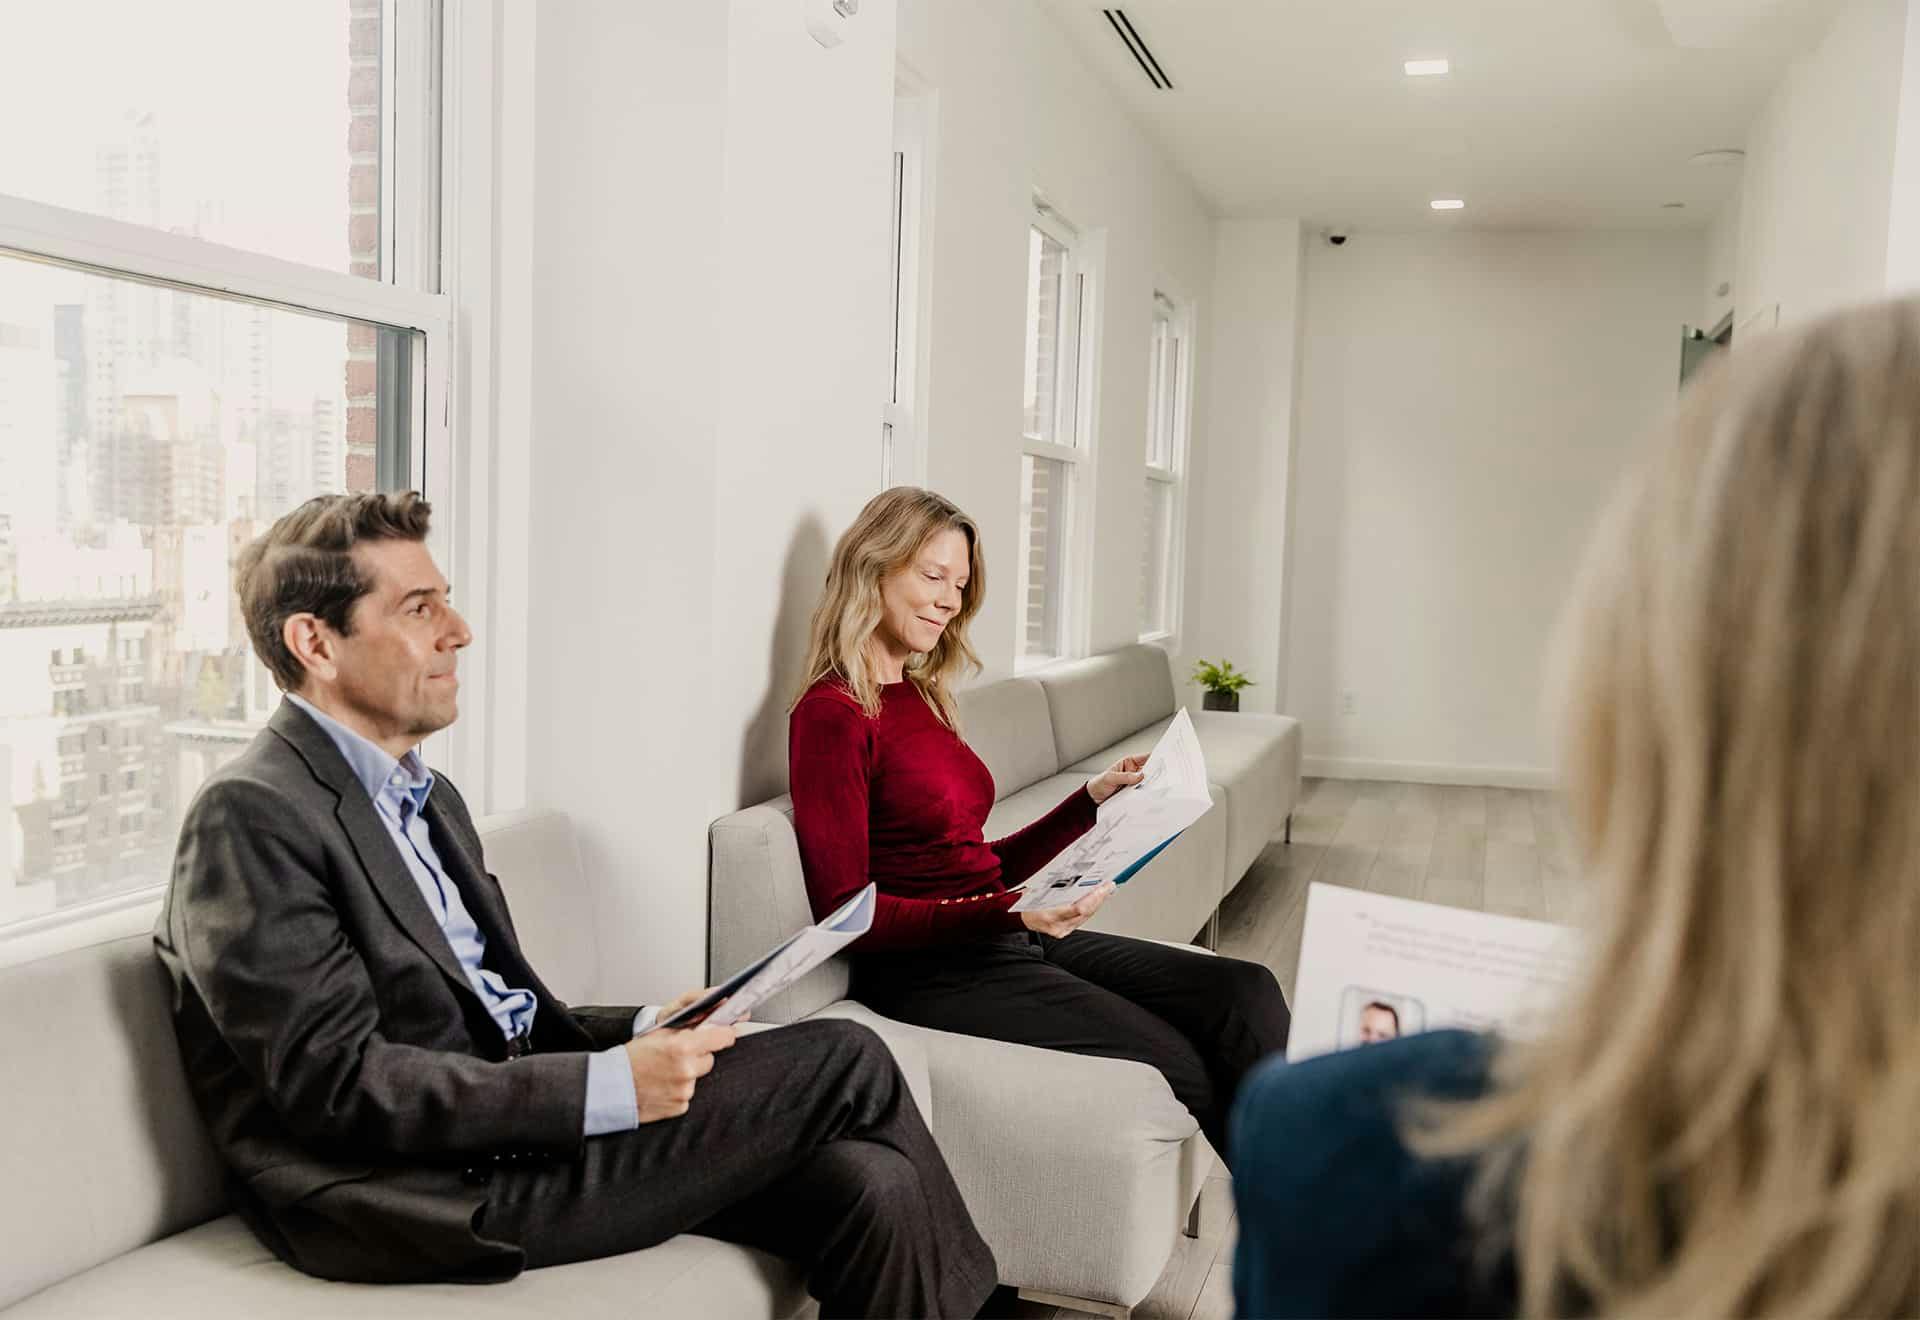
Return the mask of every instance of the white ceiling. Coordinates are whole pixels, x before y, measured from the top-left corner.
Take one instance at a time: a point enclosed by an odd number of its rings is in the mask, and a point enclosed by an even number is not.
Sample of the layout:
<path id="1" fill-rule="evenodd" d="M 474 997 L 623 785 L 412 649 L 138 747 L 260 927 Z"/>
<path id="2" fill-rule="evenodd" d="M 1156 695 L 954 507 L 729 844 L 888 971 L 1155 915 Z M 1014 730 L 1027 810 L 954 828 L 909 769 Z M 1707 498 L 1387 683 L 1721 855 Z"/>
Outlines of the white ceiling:
<path id="1" fill-rule="evenodd" d="M 1693 152 L 1744 144 L 1749 124 L 1792 58 L 1818 36 L 1834 0 L 1117 0 L 1172 82 L 1173 91 L 1154 90 L 1101 11 L 1115 0 L 1040 0 L 1132 116 L 1175 159 L 1215 210 L 1226 215 L 1298 215 L 1315 224 L 1397 229 L 1428 226 L 1693 228 L 1705 225 L 1737 186 L 1738 169 L 1690 167 Z M 1407 78 L 1403 60 L 1445 56 L 1453 66 L 1445 78 Z M 1426 204 L 1438 196 L 1466 199 L 1466 211 L 1438 216 Z"/>

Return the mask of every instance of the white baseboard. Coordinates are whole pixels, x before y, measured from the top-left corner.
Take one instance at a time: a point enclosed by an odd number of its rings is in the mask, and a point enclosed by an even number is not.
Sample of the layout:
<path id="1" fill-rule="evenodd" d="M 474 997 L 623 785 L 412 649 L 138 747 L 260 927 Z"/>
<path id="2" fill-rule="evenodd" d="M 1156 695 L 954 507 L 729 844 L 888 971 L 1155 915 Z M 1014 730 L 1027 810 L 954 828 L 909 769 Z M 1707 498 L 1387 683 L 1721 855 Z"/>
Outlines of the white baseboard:
<path id="1" fill-rule="evenodd" d="M 1302 768 L 1305 777 L 1350 780 L 1378 780 L 1433 784 L 1552 790 L 1558 786 L 1551 770 L 1516 766 L 1486 766 L 1382 761 L 1331 757 L 1305 756 Z"/>

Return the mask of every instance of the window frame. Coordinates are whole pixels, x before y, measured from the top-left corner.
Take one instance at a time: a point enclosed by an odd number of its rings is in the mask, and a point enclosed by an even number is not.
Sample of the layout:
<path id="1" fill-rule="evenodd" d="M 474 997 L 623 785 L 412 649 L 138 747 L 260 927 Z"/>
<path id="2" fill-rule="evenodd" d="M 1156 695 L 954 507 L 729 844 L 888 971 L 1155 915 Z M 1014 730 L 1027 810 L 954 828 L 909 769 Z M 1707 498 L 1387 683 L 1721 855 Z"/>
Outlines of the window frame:
<path id="1" fill-rule="evenodd" d="M 455 301 L 445 290 L 453 229 L 440 204 L 449 169 L 444 148 L 456 126 L 456 108 L 442 94 L 454 54 L 443 0 L 381 0 L 381 268 L 378 277 L 360 276 L 0 192 L 0 257 L 54 265 L 88 274 L 330 319 L 368 323 L 419 336 L 404 394 L 411 417 L 403 487 L 421 491 L 436 509 L 429 546 L 443 564 L 451 561 L 462 537 L 453 437 L 453 394 L 458 352 Z M 0 926 L 0 965 L 8 965 L 148 926 L 166 885 L 164 874 L 153 883 Z M 422 748 L 430 761 L 458 754 L 439 734 Z M 384 446 L 376 461 L 377 478 L 400 476 Z"/>
<path id="2" fill-rule="evenodd" d="M 1040 193 L 1035 192 L 1027 229 L 1029 234 L 1036 230 L 1063 247 L 1062 283 L 1075 293 L 1061 298 L 1061 354 L 1056 366 L 1056 380 L 1070 380 L 1069 388 L 1055 390 L 1053 435 L 1071 437 L 1071 443 L 1044 440 L 1021 429 L 1019 456 L 1061 461 L 1066 478 L 1062 502 L 1066 521 L 1058 579 L 1060 588 L 1058 653 L 1031 657 L 1024 655 L 1025 582 L 1015 620 L 1014 672 L 1023 676 L 1085 655 L 1089 648 L 1091 590 L 1083 568 L 1090 565 L 1097 474 L 1095 450 L 1100 311 L 1100 275 L 1104 250 L 1103 235 L 1077 227 Z"/>
<path id="3" fill-rule="evenodd" d="M 896 71 L 892 140 L 892 172 L 889 236 L 889 327 L 892 334 L 889 396 L 882 409 L 881 487 L 926 484 L 927 450 L 921 405 L 929 366 L 925 316 L 930 303 L 931 267 L 929 257 L 932 223 L 934 172 L 927 164 L 933 157 L 937 116 L 936 93 L 904 63 Z"/>
<path id="4" fill-rule="evenodd" d="M 1138 641 L 1178 649 L 1184 597 L 1185 540 L 1190 460 L 1195 311 L 1193 301 L 1155 288 L 1152 325 L 1166 324 L 1171 341 L 1178 347 L 1170 381 L 1173 389 L 1166 465 L 1155 463 L 1155 429 L 1159 420 L 1150 415 L 1144 464 L 1146 480 L 1169 487 L 1172 491 L 1167 533 L 1166 561 L 1162 571 L 1159 629 L 1150 627 L 1139 634 Z M 1149 389 L 1149 401 L 1158 400 L 1156 385 L 1163 388 L 1167 382 L 1153 382 Z"/>

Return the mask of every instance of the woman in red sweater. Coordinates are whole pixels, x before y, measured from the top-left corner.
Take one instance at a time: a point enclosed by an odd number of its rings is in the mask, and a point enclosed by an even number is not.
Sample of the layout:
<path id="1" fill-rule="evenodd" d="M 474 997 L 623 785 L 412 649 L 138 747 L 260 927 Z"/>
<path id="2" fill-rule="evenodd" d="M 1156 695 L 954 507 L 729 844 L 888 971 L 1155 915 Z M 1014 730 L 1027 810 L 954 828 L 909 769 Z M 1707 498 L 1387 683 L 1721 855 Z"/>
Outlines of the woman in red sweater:
<path id="1" fill-rule="evenodd" d="M 1256 1061 L 1285 1047 L 1290 1017 L 1272 972 L 1258 964 L 1080 929 L 1113 890 L 1103 885 L 1071 907 L 1015 914 L 1011 891 L 1095 823 L 1097 804 L 1138 780 L 1144 758 L 1124 758 L 1031 825 L 999 841 L 985 841 L 981 830 L 996 797 L 991 774 L 958 733 L 952 685 L 964 668 L 980 667 L 965 631 L 984 599 L 984 563 L 977 527 L 956 506 L 929 491 L 899 486 L 871 500 L 837 546 L 811 627 L 806 686 L 790 712 L 790 775 L 795 825 L 813 911 L 823 916 L 872 880 L 879 893 L 873 928 L 854 948 L 854 995 L 880 1013 L 916 1025 L 1092 1055 L 1142 1061 L 1159 1069 L 1224 1159 L 1227 1115 L 1241 1078 Z"/>

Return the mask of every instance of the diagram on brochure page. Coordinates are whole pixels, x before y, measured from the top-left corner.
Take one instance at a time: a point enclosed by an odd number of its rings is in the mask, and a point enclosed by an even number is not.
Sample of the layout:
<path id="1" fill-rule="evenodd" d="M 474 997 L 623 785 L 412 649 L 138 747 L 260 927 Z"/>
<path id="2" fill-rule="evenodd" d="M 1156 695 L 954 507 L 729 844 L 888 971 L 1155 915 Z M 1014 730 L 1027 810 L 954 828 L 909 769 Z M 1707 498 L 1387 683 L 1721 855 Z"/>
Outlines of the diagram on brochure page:
<path id="1" fill-rule="evenodd" d="M 1188 713 L 1181 709 L 1152 751 L 1139 784 L 1117 792 L 1099 807 L 1096 824 L 1031 878 L 1013 911 L 1037 910 L 1070 905 L 1107 880 L 1121 883 L 1211 806 L 1204 758 Z"/>

